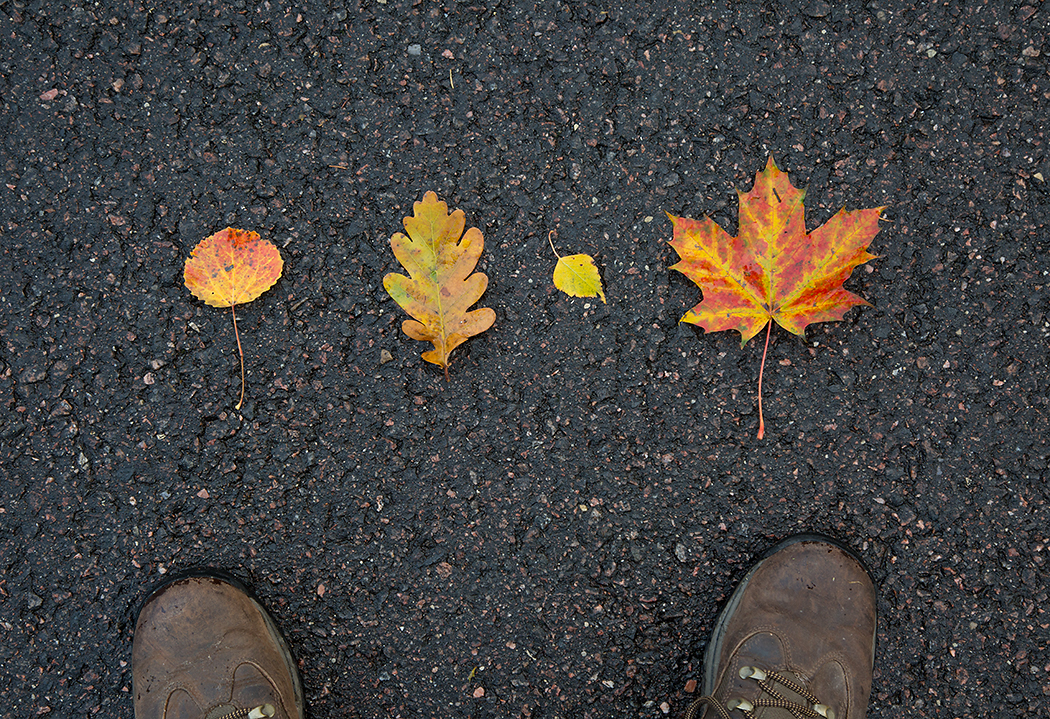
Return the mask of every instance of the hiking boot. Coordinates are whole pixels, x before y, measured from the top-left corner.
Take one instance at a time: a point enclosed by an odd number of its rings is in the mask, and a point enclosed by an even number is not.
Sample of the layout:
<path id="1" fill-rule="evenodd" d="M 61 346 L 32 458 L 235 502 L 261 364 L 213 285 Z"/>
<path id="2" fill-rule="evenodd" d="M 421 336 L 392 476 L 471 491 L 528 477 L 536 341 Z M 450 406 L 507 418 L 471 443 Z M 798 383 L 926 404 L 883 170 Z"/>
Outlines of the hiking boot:
<path id="1" fill-rule="evenodd" d="M 864 719 L 871 687 L 876 623 L 876 596 L 871 579 L 858 558 L 834 540 L 819 535 L 798 535 L 781 542 L 749 571 L 734 592 L 718 620 L 705 655 L 704 695 L 688 708 L 687 719 L 732 719 L 743 717 L 774 719 L 822 717 L 829 719 Z"/>
<path id="2" fill-rule="evenodd" d="M 230 577 L 213 574 L 175 579 L 154 592 L 140 610 L 134 635 L 132 660 L 135 719 L 261 719 L 266 716 L 281 719 L 303 719 L 303 696 L 295 664 L 279 631 L 260 604 L 250 597 L 242 585 Z"/>

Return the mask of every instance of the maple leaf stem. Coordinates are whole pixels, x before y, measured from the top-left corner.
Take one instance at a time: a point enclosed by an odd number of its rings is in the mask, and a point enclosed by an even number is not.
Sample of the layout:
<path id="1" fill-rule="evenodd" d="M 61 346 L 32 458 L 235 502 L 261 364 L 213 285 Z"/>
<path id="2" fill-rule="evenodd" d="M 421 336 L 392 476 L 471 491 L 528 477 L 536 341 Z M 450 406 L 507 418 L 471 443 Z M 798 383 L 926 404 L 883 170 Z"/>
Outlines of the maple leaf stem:
<path id="1" fill-rule="evenodd" d="M 760 367 L 758 394 L 759 428 L 757 435 L 757 439 L 763 439 L 764 435 L 764 422 L 762 406 L 762 380 L 771 332 L 772 320 L 767 323 L 767 335 L 762 360 Z"/>
<path id="2" fill-rule="evenodd" d="M 241 391 L 239 401 L 235 408 L 236 410 L 240 410 L 243 404 L 245 388 L 245 376 L 243 352 L 239 338 L 235 312 L 233 303 L 231 305 L 231 314 L 233 318 L 233 322 L 240 360 L 241 380 Z"/>

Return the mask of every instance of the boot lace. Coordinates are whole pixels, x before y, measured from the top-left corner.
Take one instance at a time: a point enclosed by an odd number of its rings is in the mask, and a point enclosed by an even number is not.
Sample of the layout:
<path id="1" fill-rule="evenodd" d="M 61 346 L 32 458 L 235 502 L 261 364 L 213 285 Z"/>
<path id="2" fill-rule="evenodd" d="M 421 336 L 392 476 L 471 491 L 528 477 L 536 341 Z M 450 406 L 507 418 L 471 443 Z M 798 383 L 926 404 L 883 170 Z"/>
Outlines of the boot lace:
<path id="1" fill-rule="evenodd" d="M 269 703 L 252 708 L 233 709 L 228 713 L 222 715 L 217 719 L 266 719 L 275 715 L 275 707 Z"/>
<path id="2" fill-rule="evenodd" d="M 765 694 L 753 702 L 739 698 L 730 699 L 724 706 L 712 696 L 702 696 L 692 703 L 686 712 L 686 719 L 697 719 L 702 708 L 706 706 L 714 709 L 720 719 L 731 719 L 730 711 L 738 710 L 750 719 L 755 717 L 754 711 L 759 707 L 778 708 L 786 710 L 796 719 L 811 719 L 816 718 L 835 719 L 835 712 L 811 693 L 805 687 L 777 672 L 764 670 L 757 667 L 745 666 L 739 670 L 739 676 L 743 679 L 754 679 Z M 786 699 L 775 687 L 775 683 L 804 698 L 810 704 L 806 705 Z"/>

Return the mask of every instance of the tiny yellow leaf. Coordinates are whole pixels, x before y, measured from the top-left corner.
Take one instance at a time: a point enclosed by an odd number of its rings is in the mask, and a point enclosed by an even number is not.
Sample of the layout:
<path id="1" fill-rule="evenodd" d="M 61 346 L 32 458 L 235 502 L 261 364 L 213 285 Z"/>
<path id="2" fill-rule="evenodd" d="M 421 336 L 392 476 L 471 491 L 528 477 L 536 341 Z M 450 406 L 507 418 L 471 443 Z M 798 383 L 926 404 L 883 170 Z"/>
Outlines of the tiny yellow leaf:
<path id="1" fill-rule="evenodd" d="M 577 254 L 565 257 L 560 257 L 554 272 L 553 281 L 556 287 L 570 296 L 577 297 L 600 297 L 605 304 L 606 300 L 598 270 L 590 256 L 585 254 Z"/>

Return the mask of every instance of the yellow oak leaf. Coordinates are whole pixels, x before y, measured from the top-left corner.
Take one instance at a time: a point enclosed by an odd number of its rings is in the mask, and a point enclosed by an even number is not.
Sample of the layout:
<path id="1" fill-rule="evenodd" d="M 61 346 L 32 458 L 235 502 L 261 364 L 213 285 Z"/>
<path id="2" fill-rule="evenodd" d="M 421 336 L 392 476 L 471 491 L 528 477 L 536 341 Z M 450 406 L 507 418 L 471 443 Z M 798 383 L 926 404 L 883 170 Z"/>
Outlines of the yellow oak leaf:
<path id="1" fill-rule="evenodd" d="M 482 297 L 489 279 L 482 273 L 473 273 L 484 246 L 483 234 L 474 226 L 464 233 L 465 215 L 461 209 L 449 215 L 446 203 L 440 202 L 434 192 L 426 192 L 422 202 L 413 203 L 414 216 L 403 218 L 406 234 L 395 233 L 391 239 L 391 246 L 396 257 L 410 276 L 390 272 L 384 278 L 384 287 L 393 299 L 414 319 L 405 321 L 401 327 L 410 338 L 433 343 L 435 349 L 422 353 L 423 359 L 443 368 L 447 377 L 450 353 L 469 338 L 487 330 L 495 322 L 495 312 L 490 308 L 468 309 Z"/>

